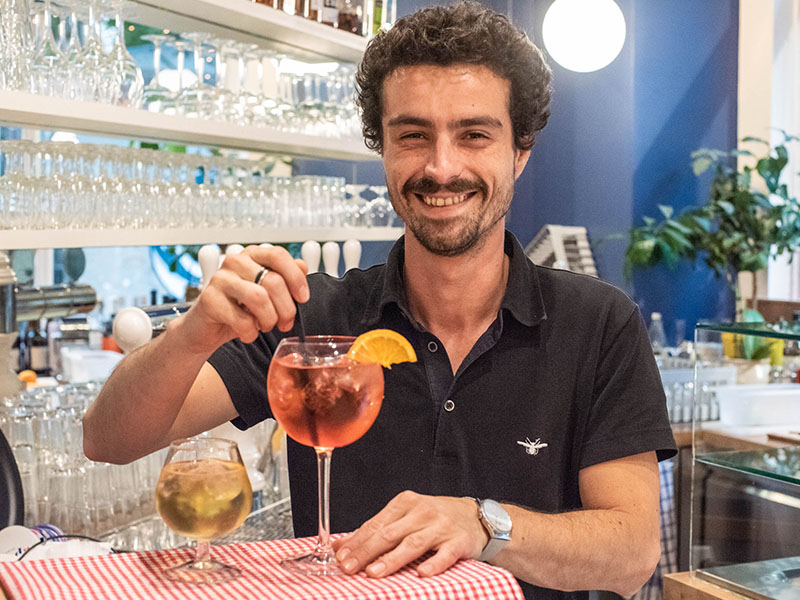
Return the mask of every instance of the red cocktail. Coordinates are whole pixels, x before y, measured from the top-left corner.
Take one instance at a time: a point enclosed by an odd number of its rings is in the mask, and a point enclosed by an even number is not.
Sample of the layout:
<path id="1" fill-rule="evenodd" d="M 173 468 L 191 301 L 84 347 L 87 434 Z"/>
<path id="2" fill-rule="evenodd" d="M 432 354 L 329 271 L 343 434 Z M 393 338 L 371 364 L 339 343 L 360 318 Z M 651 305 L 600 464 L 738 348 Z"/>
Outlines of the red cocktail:
<path id="1" fill-rule="evenodd" d="M 384 391 L 383 371 L 379 364 L 358 362 L 347 357 L 355 337 L 309 336 L 302 342 L 297 338 L 288 338 L 281 341 L 270 364 L 267 381 L 268 398 L 273 415 L 289 436 L 299 443 L 315 448 L 318 460 L 319 490 L 319 538 L 316 549 L 310 554 L 284 559 L 281 564 L 286 568 L 307 574 L 324 576 L 343 574 L 338 569 L 329 538 L 329 486 L 330 460 L 333 449 L 355 442 L 371 427 L 380 409 Z"/>

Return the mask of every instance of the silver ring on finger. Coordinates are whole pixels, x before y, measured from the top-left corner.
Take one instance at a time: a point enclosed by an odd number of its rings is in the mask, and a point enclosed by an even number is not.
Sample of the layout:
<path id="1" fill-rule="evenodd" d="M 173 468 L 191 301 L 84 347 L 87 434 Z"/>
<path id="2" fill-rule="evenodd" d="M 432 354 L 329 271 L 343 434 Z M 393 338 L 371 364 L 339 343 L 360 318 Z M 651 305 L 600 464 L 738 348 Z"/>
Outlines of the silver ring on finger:
<path id="1" fill-rule="evenodd" d="M 254 279 L 254 283 L 259 286 L 263 278 L 269 270 L 268 268 L 262 268 L 257 274 Z"/>

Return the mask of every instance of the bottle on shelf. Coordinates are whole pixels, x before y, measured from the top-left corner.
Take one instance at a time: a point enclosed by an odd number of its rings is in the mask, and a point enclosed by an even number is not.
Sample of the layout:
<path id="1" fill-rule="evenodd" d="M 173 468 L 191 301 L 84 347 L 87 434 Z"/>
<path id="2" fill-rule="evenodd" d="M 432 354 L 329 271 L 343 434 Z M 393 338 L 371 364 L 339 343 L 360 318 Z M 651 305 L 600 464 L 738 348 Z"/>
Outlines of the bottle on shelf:
<path id="1" fill-rule="evenodd" d="M 301 15 L 310 20 L 317 22 L 319 22 L 321 16 L 322 0 L 296 0 L 297 4 L 302 6 L 302 12 L 298 10 L 296 5 L 296 14 Z"/>
<path id="2" fill-rule="evenodd" d="M 338 0 L 338 29 L 359 35 L 363 35 L 364 11 L 363 0 Z"/>
<path id="3" fill-rule="evenodd" d="M 667 346 L 667 342 L 661 313 L 657 312 L 653 312 L 651 315 L 651 321 L 648 330 L 648 335 L 655 355 L 660 355 Z"/>
<path id="4" fill-rule="evenodd" d="M 21 339 L 19 334 L 14 341 L 11 348 L 10 359 L 9 366 L 16 372 L 20 372 L 20 361 L 22 356 L 20 351 L 21 345 Z"/>
<path id="5" fill-rule="evenodd" d="M 274 7 L 288 14 L 293 15 L 298 14 L 302 15 L 302 13 L 298 13 L 296 9 L 296 0 L 274 0 Z"/>
<path id="6" fill-rule="evenodd" d="M 370 0 L 373 2 L 368 13 L 372 15 L 371 24 L 371 35 L 376 35 L 382 29 L 389 29 L 396 19 L 397 7 L 397 0 Z"/>
<path id="7" fill-rule="evenodd" d="M 322 6 L 320 11 L 319 21 L 320 23 L 334 27 L 338 27 L 338 0 L 322 0 Z"/>
<path id="8" fill-rule="evenodd" d="M 48 357 L 48 344 L 47 340 L 41 331 L 41 325 L 39 321 L 30 321 L 26 334 L 26 369 L 32 370 L 39 376 L 49 376 L 50 372 L 50 367 Z"/>

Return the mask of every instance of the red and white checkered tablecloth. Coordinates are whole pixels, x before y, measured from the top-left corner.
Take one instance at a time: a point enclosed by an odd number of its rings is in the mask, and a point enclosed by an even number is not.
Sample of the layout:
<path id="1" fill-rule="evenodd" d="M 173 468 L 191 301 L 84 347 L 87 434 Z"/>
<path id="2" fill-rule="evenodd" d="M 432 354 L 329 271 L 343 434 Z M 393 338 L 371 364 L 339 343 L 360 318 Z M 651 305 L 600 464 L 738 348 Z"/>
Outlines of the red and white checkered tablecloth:
<path id="1" fill-rule="evenodd" d="M 114 554 L 102 556 L 0 563 L 0 581 L 10 600 L 99 600 L 116 599 L 221 600 L 242 599 L 265 600 L 318 600 L 325 599 L 374 600 L 515 599 L 523 600 L 521 589 L 510 572 L 478 561 L 461 561 L 441 575 L 421 579 L 413 569 L 415 563 L 386 578 L 372 579 L 362 575 L 323 578 L 304 576 L 287 572 L 278 565 L 282 557 L 314 549 L 315 538 L 302 538 L 255 542 L 212 547 L 212 556 L 240 569 L 243 575 L 233 580 L 215 585 L 200 585 L 168 581 L 158 574 L 165 568 L 187 560 L 193 551 L 186 549 Z"/>

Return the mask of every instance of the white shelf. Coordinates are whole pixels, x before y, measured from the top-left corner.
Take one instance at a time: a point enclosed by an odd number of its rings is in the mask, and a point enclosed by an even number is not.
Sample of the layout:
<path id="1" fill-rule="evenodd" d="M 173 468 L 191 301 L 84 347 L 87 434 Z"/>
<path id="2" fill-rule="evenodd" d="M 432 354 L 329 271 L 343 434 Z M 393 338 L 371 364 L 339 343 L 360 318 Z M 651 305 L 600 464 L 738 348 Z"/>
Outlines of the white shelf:
<path id="1" fill-rule="evenodd" d="M 361 241 L 394 241 L 403 234 L 404 228 L 395 227 L 353 228 L 288 228 L 272 228 L 250 229 L 104 229 L 96 230 L 84 229 L 28 230 L 0 231 L 0 250 L 43 248 L 101 247 L 124 246 L 146 246 L 168 244 L 240 243 L 244 244 L 269 242 L 274 243 L 301 242 L 306 240 L 329 241 L 344 241 L 348 239 L 357 239 Z"/>
<path id="2" fill-rule="evenodd" d="M 346 32 L 246 0 L 136 0 L 136 9 L 129 19 L 150 26 L 169 29 L 177 33 L 200 31 L 208 32 L 220 37 L 267 45 L 301 59 L 315 61 L 334 60 L 338 62 L 359 62 L 368 41 L 363 37 Z"/>
<path id="3" fill-rule="evenodd" d="M 72 100 L 45 97 L 25 92 L 0 90 L 0 121 L 15 126 L 52 130 L 66 130 L 144 140 L 165 141 L 207 146 L 216 146 L 270 153 L 300 155 L 318 158 L 357 161 L 380 161 L 379 155 L 367 149 L 362 140 L 348 140 L 288 133 L 264 128 L 248 127 L 208 120 L 149 112 L 144 110 Z"/>

